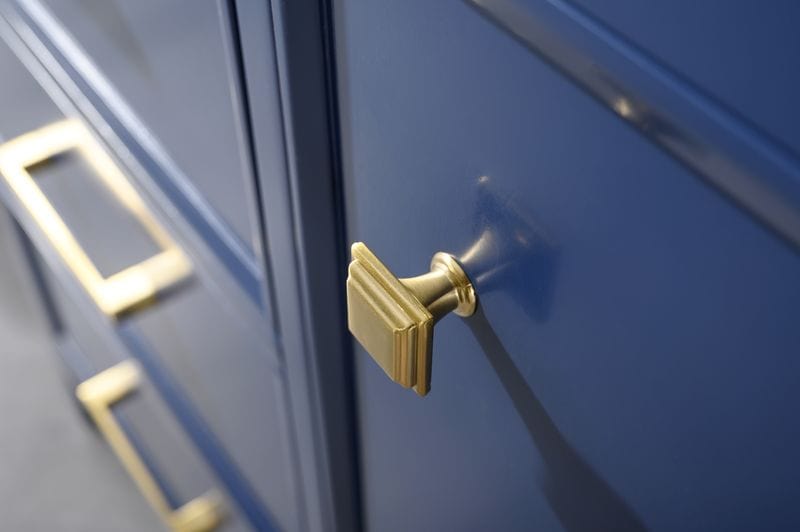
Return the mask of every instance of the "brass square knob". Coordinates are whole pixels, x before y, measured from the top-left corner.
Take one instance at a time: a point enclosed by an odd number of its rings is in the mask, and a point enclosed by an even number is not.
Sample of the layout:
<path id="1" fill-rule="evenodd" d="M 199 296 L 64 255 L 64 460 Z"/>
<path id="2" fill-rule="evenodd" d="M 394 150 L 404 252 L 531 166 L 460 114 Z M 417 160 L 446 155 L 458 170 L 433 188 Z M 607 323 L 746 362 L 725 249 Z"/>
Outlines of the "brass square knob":
<path id="1" fill-rule="evenodd" d="M 411 387 L 422 397 L 430 391 L 433 327 L 438 320 L 451 311 L 463 316 L 469 316 L 474 312 L 477 302 L 475 291 L 469 279 L 455 258 L 445 253 L 437 253 L 432 259 L 430 272 L 410 279 L 399 279 L 362 243 L 353 243 L 351 250 L 352 256 L 347 283 L 348 322 L 350 331 L 392 380 L 404 387 Z"/>

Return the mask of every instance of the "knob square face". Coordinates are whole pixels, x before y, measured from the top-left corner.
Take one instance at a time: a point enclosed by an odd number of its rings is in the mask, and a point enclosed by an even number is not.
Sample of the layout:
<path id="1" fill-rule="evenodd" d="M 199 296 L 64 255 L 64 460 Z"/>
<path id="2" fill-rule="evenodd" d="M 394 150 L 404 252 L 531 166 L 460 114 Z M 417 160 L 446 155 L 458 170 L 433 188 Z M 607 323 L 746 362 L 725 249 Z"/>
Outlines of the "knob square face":
<path id="1" fill-rule="evenodd" d="M 392 380 L 405 387 L 413 387 L 418 394 L 424 395 L 428 392 L 430 384 L 430 369 L 433 323 L 433 317 L 424 306 L 377 258 L 367 247 L 360 243 L 352 245 L 353 259 L 349 267 L 347 285 L 348 325 L 353 335 Z"/>

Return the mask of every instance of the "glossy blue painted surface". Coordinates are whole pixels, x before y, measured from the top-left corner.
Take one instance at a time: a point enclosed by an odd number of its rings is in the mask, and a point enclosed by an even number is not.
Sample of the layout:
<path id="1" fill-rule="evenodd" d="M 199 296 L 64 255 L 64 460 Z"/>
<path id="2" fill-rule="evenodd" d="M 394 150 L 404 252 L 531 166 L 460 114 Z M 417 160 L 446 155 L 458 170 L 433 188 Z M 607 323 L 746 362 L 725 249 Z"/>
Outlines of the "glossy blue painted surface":
<path id="1" fill-rule="evenodd" d="M 242 198 L 248 195 L 249 167 L 245 159 L 249 146 L 241 136 L 237 85 L 230 79 L 231 87 L 220 88 L 216 79 L 209 93 L 196 84 L 191 105 L 175 86 L 184 80 L 173 78 L 168 66 L 170 58 L 150 49 L 150 58 L 139 57 L 140 69 L 149 70 L 148 61 L 157 60 L 158 68 L 167 79 L 159 83 L 139 71 L 135 85 L 124 84 L 130 90 L 135 89 L 137 98 L 147 109 L 147 117 L 138 116 L 121 94 L 68 32 L 67 28 L 36 0 L 22 0 L 17 11 L 29 29 L 24 32 L 24 39 L 37 51 L 51 73 L 56 76 L 90 121 L 100 128 L 110 127 L 125 147 L 146 170 L 147 178 L 158 186 L 205 242 L 210 253 L 217 257 L 247 295 L 269 317 L 270 308 L 262 301 L 261 286 L 265 276 L 260 246 L 250 219 L 256 206 Z M 215 102 L 216 112 L 212 115 L 197 117 L 199 121 L 210 120 L 214 126 L 206 126 L 203 141 L 185 132 L 192 127 L 180 117 L 188 113 L 196 115 L 195 108 L 208 105 L 209 100 Z M 167 129 L 171 147 L 184 154 L 183 166 L 176 165 L 162 143 L 147 129 L 154 125 L 142 119 L 158 117 L 157 130 Z M 225 207 L 220 210 L 236 218 L 237 236 L 213 207 L 215 198 Z M 216 20 L 216 11 L 211 5 L 210 18 L 202 24 L 227 26 Z M 184 102 L 166 112 L 163 99 Z M 207 150 L 196 152 L 197 143 L 212 146 Z M 221 129 L 217 123 L 220 113 L 225 117 Z M 118 63 L 123 66 L 132 58 L 126 56 Z M 133 34 L 134 39 L 147 40 L 146 36 Z M 144 17 L 158 15 L 145 9 Z M 101 26 L 93 31 L 114 31 Z M 124 19 L 111 22 L 125 25 Z M 227 66 L 219 59 L 219 69 Z M 227 171 L 221 171 L 216 165 L 223 165 Z M 220 37 L 212 34 L 208 41 Z"/>
<path id="2" fill-rule="evenodd" d="M 200 209 L 209 198 L 191 196 L 171 167 L 163 165 L 152 138 L 143 143 L 134 118 L 119 115 L 75 63 L 77 55 L 53 20 L 4 2 L 0 30 L 3 40 L 2 65 L 14 80 L 3 88 L 7 104 L 21 102 L 13 109 L 4 108 L 1 136 L 5 140 L 68 116 L 82 118 L 97 131 L 155 217 L 178 240 L 193 264 L 192 281 L 122 323 L 106 319 L 80 286 L 6 185 L 2 186 L 3 199 L 33 241 L 63 292 L 58 301 L 68 301 L 66 334 L 75 335 L 80 328 L 82 347 L 100 369 L 127 358 L 139 359 L 159 396 L 174 412 L 167 428 L 184 436 L 183 451 L 194 449 L 217 477 L 200 468 L 206 478 L 191 478 L 192 469 L 177 465 L 171 450 L 159 447 L 162 435 L 147 419 L 147 409 L 135 425 L 146 437 L 156 476 L 169 486 L 180 472 L 181 487 L 193 488 L 172 499 L 185 501 L 212 487 L 226 493 L 230 516 L 225 528 L 232 530 L 248 525 L 256 530 L 293 529 L 302 521 L 302 504 L 295 487 L 288 408 L 270 306 L 258 306 L 267 290 L 263 283 L 266 272 L 253 255 L 242 262 L 241 249 L 231 246 L 214 211 Z M 58 181 L 61 188 L 52 200 L 79 240 L 89 238 L 88 253 L 99 265 L 115 258 L 115 268 L 149 255 L 132 238 L 114 214 L 115 204 L 100 206 L 97 194 L 76 190 L 80 183 L 72 174 L 86 170 L 57 163 L 42 173 Z M 75 212 L 95 215 L 94 233 L 88 232 L 69 220 Z M 86 368 L 73 356 L 66 357 L 82 379 Z M 216 163 L 237 167 L 229 153 Z M 218 182 L 217 194 L 225 194 L 225 186 Z M 175 114 L 173 126 L 180 127 L 179 114 Z M 97 245 L 97 236 L 112 237 Z M 104 336 L 106 343 L 93 340 L 95 335 Z M 240 214 L 246 214 L 248 205 L 242 204 Z M 196 139 L 186 141 L 196 148 Z M 246 152 L 248 143 L 239 146 Z"/>
<path id="3" fill-rule="evenodd" d="M 703 91 L 641 47 L 627 40 L 616 30 L 594 19 L 585 11 L 567 1 L 523 2 L 516 0 L 473 0 L 469 2 L 580 86 L 649 139 L 744 206 L 773 229 L 796 244 L 800 243 L 800 157 L 772 140 L 750 122 Z"/>
<path id="4" fill-rule="evenodd" d="M 465 254 L 465 267 L 477 283 L 481 310 L 469 320 L 449 316 L 436 326 L 431 395 L 422 399 L 390 382 L 364 351 L 357 350 L 362 475 L 366 528 L 373 530 L 791 530 L 800 526 L 796 477 L 800 471 L 800 432 L 797 421 L 800 333 L 793 314 L 800 291 L 800 257 L 793 246 L 713 187 L 659 141 L 638 131 L 576 83 L 544 60 L 472 6 L 453 2 L 394 1 L 377 4 L 345 0 L 335 2 L 344 169 L 350 240 L 363 240 L 401 278 L 422 273 L 436 250 Z M 668 117 L 700 116 L 681 99 L 666 95 L 658 112 Z M 728 136 L 719 129 L 705 129 L 690 120 L 683 127 L 705 143 Z M 642 79 L 638 70 L 614 70 L 624 84 Z M 757 158 L 753 145 L 745 143 L 736 157 Z M 761 137 L 769 150 L 782 150 Z M 588 53 L 578 45 L 570 53 Z"/>
<path id="5" fill-rule="evenodd" d="M 236 235 L 238 245 L 246 248 L 251 256 L 258 247 L 251 175 L 243 145 L 242 109 L 238 97 L 237 76 L 232 58 L 230 26 L 226 9 L 217 1 L 176 1 L 166 4 L 157 0 L 141 0 L 130 2 L 112 0 L 94 5 L 78 0 L 41 1 L 98 70 L 89 79 L 95 89 L 106 83 L 111 87 L 103 94 L 117 113 L 122 109 L 134 114 L 160 150 L 186 181 L 195 187 L 194 194 L 201 196 L 215 215 L 222 219 L 226 229 Z M 36 13 L 38 1 L 25 2 L 28 12 Z M 91 67 L 82 66 L 85 75 Z"/>
<path id="6" fill-rule="evenodd" d="M 800 4 L 791 0 L 774 0 L 765 5 L 755 2 L 716 0 L 694 0 L 648 3 L 627 0 L 575 0 L 600 21 L 607 23 L 663 61 L 690 81 L 796 153 L 800 152 L 800 128 L 792 103 L 800 88 L 800 73 L 793 66 L 800 45 L 800 33 L 796 30 L 800 17 Z"/>
<path id="7" fill-rule="evenodd" d="M 169 405 L 181 425 L 197 446 L 199 451 L 222 482 L 232 498 L 236 501 L 253 529 L 268 531 L 275 530 L 274 518 L 271 516 L 256 492 L 234 462 L 216 436 L 210 429 L 200 413 L 188 399 L 186 394 L 164 368 L 158 356 L 132 325 L 122 325 L 117 331 L 121 340 L 128 349 L 133 358 L 140 362 L 154 384 Z"/>

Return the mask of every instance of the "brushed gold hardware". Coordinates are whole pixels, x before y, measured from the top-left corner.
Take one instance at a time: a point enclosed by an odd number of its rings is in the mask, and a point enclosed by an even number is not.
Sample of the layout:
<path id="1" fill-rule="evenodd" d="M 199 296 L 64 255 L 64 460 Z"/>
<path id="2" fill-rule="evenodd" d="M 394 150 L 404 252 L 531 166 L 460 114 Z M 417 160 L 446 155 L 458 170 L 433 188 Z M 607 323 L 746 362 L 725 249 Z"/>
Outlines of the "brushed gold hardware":
<path id="1" fill-rule="evenodd" d="M 65 119 L 20 136 L 0 145 L 0 172 L 16 196 L 62 259 L 100 309 L 109 317 L 116 319 L 123 314 L 151 303 L 159 293 L 165 292 L 190 276 L 192 269 L 189 259 L 167 232 L 157 221 L 132 185 L 127 180 L 118 166 L 81 121 L 76 119 Z M 108 277 L 104 278 L 27 170 L 31 166 L 68 150 L 75 150 L 85 157 L 105 185 L 124 208 L 133 215 L 163 251 Z"/>
<path id="2" fill-rule="evenodd" d="M 126 360 L 93 376 L 77 386 L 76 395 L 86 409 L 128 473 L 132 478 L 147 501 L 160 517 L 169 530 L 180 532 L 200 532 L 214 530 L 220 523 L 224 514 L 221 497 L 214 490 L 187 503 L 177 509 L 171 508 L 164 494 L 134 447 L 111 412 L 111 406 L 136 390 L 141 379 L 141 374 L 138 364 L 131 360 Z"/>
<path id="3" fill-rule="evenodd" d="M 357 242 L 351 246 L 352 261 L 349 266 L 347 284 L 348 323 L 350 331 L 392 380 L 406 388 L 411 387 L 422 397 L 430 391 L 433 328 L 435 323 L 451 311 L 463 317 L 473 315 L 477 304 L 477 298 L 473 285 L 457 260 L 450 254 L 439 252 L 433 256 L 429 272 L 414 278 L 397 279 L 363 243 Z"/>

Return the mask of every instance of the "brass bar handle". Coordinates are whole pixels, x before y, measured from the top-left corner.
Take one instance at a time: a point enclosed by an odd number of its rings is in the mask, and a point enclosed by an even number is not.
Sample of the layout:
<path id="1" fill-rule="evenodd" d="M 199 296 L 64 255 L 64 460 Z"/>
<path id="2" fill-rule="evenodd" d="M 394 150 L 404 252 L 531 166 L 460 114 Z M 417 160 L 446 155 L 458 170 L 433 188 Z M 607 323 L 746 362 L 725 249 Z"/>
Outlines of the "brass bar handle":
<path id="1" fill-rule="evenodd" d="M 213 491 L 190 501 L 177 509 L 171 508 L 166 497 L 146 465 L 112 413 L 111 406 L 136 390 L 141 379 L 141 372 L 137 363 L 131 360 L 126 360 L 97 374 L 78 385 L 75 393 L 147 501 L 160 517 L 168 529 L 177 532 L 201 532 L 214 530 L 220 523 L 224 515 L 221 497 Z"/>
<path id="2" fill-rule="evenodd" d="M 451 311 L 463 317 L 472 315 L 476 309 L 477 297 L 474 287 L 458 261 L 451 255 L 441 252 L 434 255 L 429 272 L 414 278 L 400 279 L 390 272 L 364 243 L 356 242 L 351 247 L 352 261 L 349 266 L 347 284 L 348 323 L 350 331 L 392 380 L 405 387 L 411 387 L 422 397 L 430 391 L 433 329 L 436 322 Z"/>
<path id="3" fill-rule="evenodd" d="M 149 211 L 145 203 L 117 165 L 82 122 L 76 119 L 66 119 L 22 135 L 0 145 L 0 173 L 7 184 L 58 254 L 99 308 L 108 316 L 114 319 L 153 302 L 159 294 L 171 289 L 191 275 L 192 267 L 188 257 Z M 74 150 L 84 156 L 116 200 L 139 221 L 149 235 L 163 251 L 108 277 L 103 277 L 28 171 L 29 167 L 69 150 Z"/>

